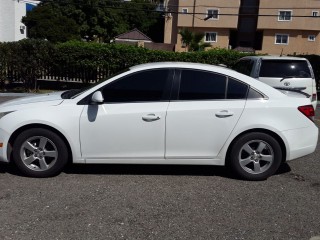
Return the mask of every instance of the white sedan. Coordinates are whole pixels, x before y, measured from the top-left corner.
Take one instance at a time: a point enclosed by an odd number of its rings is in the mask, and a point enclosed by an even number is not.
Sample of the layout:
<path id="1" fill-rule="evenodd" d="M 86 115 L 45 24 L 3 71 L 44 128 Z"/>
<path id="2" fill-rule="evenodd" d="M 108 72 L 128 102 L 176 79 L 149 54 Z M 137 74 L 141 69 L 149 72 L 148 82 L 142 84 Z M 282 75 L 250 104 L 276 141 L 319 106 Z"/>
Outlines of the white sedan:
<path id="1" fill-rule="evenodd" d="M 13 161 L 23 174 L 33 177 L 50 177 L 60 173 L 68 161 L 80 164 L 100 164 L 104 163 L 125 164 L 181 164 L 204 165 L 227 165 L 241 178 L 251 180 L 260 180 L 265 179 L 275 173 L 282 162 L 298 158 L 314 152 L 318 138 L 318 130 L 313 121 L 314 111 L 309 99 L 302 95 L 289 97 L 271 87 L 252 78 L 222 67 L 191 63 L 152 63 L 133 67 L 117 75 L 88 89 L 75 90 L 18 99 L 0 104 L 0 161 L 7 162 Z"/>

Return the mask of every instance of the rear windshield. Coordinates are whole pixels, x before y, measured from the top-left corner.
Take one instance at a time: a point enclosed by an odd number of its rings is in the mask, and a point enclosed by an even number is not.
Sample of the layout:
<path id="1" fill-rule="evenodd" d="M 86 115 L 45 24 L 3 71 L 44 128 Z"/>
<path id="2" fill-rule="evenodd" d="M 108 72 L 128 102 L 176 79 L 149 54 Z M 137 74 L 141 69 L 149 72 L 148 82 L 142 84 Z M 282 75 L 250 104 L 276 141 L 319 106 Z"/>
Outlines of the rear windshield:
<path id="1" fill-rule="evenodd" d="M 259 76 L 262 77 L 283 78 L 287 77 L 302 78 L 310 78 L 311 76 L 310 70 L 307 62 L 303 60 L 263 60 L 261 65 L 260 72 Z"/>

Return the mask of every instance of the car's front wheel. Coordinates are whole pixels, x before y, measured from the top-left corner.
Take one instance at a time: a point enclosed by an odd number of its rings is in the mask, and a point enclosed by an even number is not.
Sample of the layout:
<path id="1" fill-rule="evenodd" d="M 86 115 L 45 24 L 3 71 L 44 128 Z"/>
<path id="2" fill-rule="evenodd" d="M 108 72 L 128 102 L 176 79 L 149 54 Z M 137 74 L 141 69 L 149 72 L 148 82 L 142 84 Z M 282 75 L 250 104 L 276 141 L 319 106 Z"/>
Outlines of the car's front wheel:
<path id="1" fill-rule="evenodd" d="M 235 141 L 231 149 L 230 155 L 230 163 L 231 167 L 236 174 L 242 178 L 248 180 L 263 180 L 274 174 L 278 169 L 281 163 L 282 159 L 282 151 L 280 146 L 277 140 L 273 137 L 265 133 L 255 132 L 251 132 L 253 133 L 248 133 L 242 136 Z"/>
<path id="2" fill-rule="evenodd" d="M 60 136 L 53 132 L 49 130 L 40 128 L 34 128 L 32 129 L 26 130 L 19 134 L 14 142 L 13 147 L 13 160 L 16 165 L 23 174 L 27 176 L 34 177 L 49 177 L 54 176 L 58 174 L 62 171 L 68 160 L 68 150 L 65 143 Z"/>

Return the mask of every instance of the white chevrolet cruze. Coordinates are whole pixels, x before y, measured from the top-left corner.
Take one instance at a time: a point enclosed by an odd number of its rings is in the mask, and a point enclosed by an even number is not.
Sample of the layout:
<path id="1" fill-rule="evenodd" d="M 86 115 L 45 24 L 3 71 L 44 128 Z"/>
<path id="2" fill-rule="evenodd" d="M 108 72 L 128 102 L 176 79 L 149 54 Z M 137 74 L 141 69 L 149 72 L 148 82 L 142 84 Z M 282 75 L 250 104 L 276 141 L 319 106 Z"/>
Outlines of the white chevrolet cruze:
<path id="1" fill-rule="evenodd" d="M 242 178 L 250 180 L 262 180 L 275 173 L 281 163 L 310 154 L 315 150 L 319 131 L 313 122 L 314 110 L 309 99 L 302 95 L 288 97 L 276 89 L 249 77 L 225 68 L 209 65 L 190 63 L 153 63 L 132 67 L 118 75 L 88 89 L 76 90 L 24 98 L 6 102 L 0 105 L 0 160 L 4 162 L 13 161 L 23 174 L 34 177 L 47 177 L 59 174 L 68 161 L 81 164 L 92 163 L 99 164 L 106 163 L 129 164 L 182 164 L 205 165 L 226 165 Z"/>

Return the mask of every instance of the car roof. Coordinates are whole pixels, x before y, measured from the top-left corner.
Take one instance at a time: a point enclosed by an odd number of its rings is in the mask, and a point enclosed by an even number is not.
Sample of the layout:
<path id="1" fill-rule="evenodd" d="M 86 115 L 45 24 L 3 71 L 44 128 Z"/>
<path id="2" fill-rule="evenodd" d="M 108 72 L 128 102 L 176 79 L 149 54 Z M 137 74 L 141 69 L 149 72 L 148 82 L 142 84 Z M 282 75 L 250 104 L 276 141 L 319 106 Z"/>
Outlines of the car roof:
<path id="1" fill-rule="evenodd" d="M 198 63 L 182 62 L 157 62 L 153 63 L 149 63 L 129 67 L 129 71 L 123 72 L 105 81 L 107 82 L 111 82 L 118 79 L 131 73 L 137 72 L 145 70 L 161 68 L 177 68 L 192 69 L 208 71 L 222 74 L 243 82 L 260 91 L 264 93 L 266 96 L 271 97 L 283 98 L 285 95 L 280 92 L 272 87 L 253 78 L 243 74 L 231 69 L 225 67 L 207 64 Z M 97 90 L 106 83 L 101 81 L 101 83 L 90 89 L 90 91 L 85 94 L 89 94 Z M 83 97 L 81 94 L 79 97 Z"/>
<path id="2" fill-rule="evenodd" d="M 131 71 L 135 72 L 143 70 L 153 69 L 160 68 L 179 68 L 192 69 L 209 71 L 219 73 L 223 75 L 226 75 L 245 82 L 253 87 L 258 89 L 264 92 L 268 96 L 272 95 L 275 96 L 284 95 L 277 90 L 272 87 L 248 76 L 240 73 L 236 71 L 225 67 L 207 64 L 198 63 L 182 62 L 157 62 L 153 63 L 150 63 L 138 65 L 129 68 Z"/>
<path id="3" fill-rule="evenodd" d="M 242 59 L 259 59 L 276 60 L 306 60 L 306 58 L 297 57 L 285 56 L 274 56 L 276 55 L 272 56 L 268 55 L 269 56 L 249 56 L 241 58 Z"/>
<path id="4" fill-rule="evenodd" d="M 142 64 L 130 67 L 130 70 L 136 70 L 134 71 L 143 70 L 157 68 L 179 68 L 194 69 L 205 70 L 214 71 L 220 73 L 226 74 L 230 73 L 230 74 L 235 72 L 235 71 L 226 67 L 214 65 L 200 63 L 184 62 L 153 62 L 155 63 L 150 63 Z"/>

